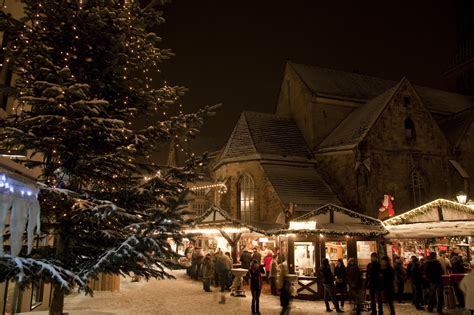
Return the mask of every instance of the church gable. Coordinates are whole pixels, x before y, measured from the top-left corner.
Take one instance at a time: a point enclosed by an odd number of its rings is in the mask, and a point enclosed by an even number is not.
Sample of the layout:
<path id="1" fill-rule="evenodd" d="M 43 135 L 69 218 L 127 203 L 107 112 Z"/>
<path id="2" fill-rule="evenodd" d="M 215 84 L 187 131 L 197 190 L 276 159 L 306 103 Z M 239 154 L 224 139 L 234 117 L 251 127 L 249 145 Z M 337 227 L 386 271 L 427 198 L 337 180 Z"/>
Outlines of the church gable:
<path id="1" fill-rule="evenodd" d="M 400 150 L 419 151 L 425 154 L 445 154 L 449 155 L 450 150 L 450 146 L 446 138 L 428 109 L 411 83 L 406 79 L 402 79 L 392 96 L 381 112 L 377 119 L 372 126 L 365 139 L 369 148 L 392 150 Z"/>
<path id="2" fill-rule="evenodd" d="M 228 140 L 226 145 L 221 154 L 219 160 L 248 155 L 257 153 L 255 146 L 253 142 L 249 128 L 245 115 L 242 113 L 231 135 Z"/>

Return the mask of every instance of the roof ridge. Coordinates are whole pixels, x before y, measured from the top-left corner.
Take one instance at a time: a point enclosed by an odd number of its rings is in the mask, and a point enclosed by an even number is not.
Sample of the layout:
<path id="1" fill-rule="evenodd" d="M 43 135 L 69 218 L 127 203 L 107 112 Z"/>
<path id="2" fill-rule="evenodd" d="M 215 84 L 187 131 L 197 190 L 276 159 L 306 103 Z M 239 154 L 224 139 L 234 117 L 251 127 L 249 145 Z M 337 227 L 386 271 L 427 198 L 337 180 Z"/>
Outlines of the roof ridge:
<path id="1" fill-rule="evenodd" d="M 380 111 L 376 115 L 376 117 L 370 121 L 368 123 L 365 129 L 361 133 L 359 138 L 356 142 L 357 144 L 365 138 L 374 125 L 378 120 L 380 116 L 383 112 L 387 105 L 404 82 L 410 82 L 404 77 L 394 86 L 390 88 L 358 107 L 347 115 L 336 128 L 331 131 L 326 138 L 323 139 L 320 144 L 316 149 L 317 152 L 320 149 L 326 149 L 320 145 L 324 144 L 324 142 L 334 136 L 333 134 L 341 128 L 345 128 L 344 124 L 348 121 L 352 120 L 354 115 L 366 110 L 367 106 L 371 103 L 375 102 L 377 99 L 381 99 L 383 103 L 376 108 Z M 339 145 L 330 145 L 325 148 L 334 148 L 339 147 Z M 389 96 L 387 97 L 384 100 L 384 96 Z M 388 95 L 385 94 L 388 93 Z"/>
<path id="2" fill-rule="evenodd" d="M 299 63 L 291 62 L 293 61 L 287 61 L 292 64 L 297 65 L 315 68 L 333 71 L 340 72 L 342 72 L 350 74 L 357 76 L 365 77 L 370 78 L 387 81 L 390 82 L 390 81 L 394 81 L 397 82 L 394 80 L 392 80 L 375 76 L 369 75 L 353 72 L 342 70 L 331 68 L 323 67 L 315 65 L 311 65 Z"/>
<path id="3" fill-rule="evenodd" d="M 249 124 L 246 116 L 246 112 L 243 112 L 242 115 L 245 121 L 246 127 L 247 131 L 248 130 L 250 137 L 251 144 L 253 149 L 256 153 L 259 153 L 255 144 L 254 137 L 252 130 L 249 126 Z"/>
<path id="4" fill-rule="evenodd" d="M 298 75 L 305 85 L 309 87 L 305 81 L 300 73 L 299 74 L 294 65 L 325 70 L 336 72 L 343 73 L 355 76 L 385 81 L 388 83 L 395 82 L 399 82 L 399 81 L 366 74 L 356 73 L 348 71 L 331 68 L 314 65 L 310 65 L 302 63 L 296 63 L 291 61 L 287 61 L 292 67 Z M 446 93 L 453 95 L 457 95 L 469 98 L 474 100 L 474 96 L 458 93 L 442 89 L 421 85 L 416 84 L 412 84 L 415 88 L 419 87 L 425 89 Z M 402 79 L 407 77 L 403 76 Z"/>

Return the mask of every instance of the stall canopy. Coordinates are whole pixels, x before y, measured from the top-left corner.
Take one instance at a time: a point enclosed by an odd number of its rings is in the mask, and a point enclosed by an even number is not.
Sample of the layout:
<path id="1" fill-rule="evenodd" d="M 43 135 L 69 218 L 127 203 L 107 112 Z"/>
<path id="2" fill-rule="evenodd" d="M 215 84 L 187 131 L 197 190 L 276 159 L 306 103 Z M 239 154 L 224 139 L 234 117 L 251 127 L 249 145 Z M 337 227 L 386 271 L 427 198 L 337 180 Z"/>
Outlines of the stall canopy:
<path id="1" fill-rule="evenodd" d="M 387 232 L 383 224 L 380 220 L 364 215 L 334 204 L 327 204 L 317 209 L 307 213 L 293 220 L 287 225 L 276 231 L 275 234 L 290 234 L 294 233 L 331 235 L 338 236 L 342 235 L 347 236 L 353 236 L 372 237 L 386 234 Z"/>
<path id="2" fill-rule="evenodd" d="M 232 248 L 233 259 L 236 260 L 237 246 L 239 241 L 243 234 L 264 234 L 265 232 L 261 229 L 245 223 L 231 217 L 229 213 L 219 207 L 211 206 L 210 208 L 192 222 L 189 227 L 184 230 L 184 233 L 191 235 L 219 235 L 225 238 Z"/>
<path id="3" fill-rule="evenodd" d="M 438 199 L 397 216 L 391 218 L 384 221 L 385 228 L 389 231 L 387 238 L 431 238 L 440 237 L 469 236 L 474 235 L 474 209 L 469 206 L 456 202 L 443 199 Z"/>

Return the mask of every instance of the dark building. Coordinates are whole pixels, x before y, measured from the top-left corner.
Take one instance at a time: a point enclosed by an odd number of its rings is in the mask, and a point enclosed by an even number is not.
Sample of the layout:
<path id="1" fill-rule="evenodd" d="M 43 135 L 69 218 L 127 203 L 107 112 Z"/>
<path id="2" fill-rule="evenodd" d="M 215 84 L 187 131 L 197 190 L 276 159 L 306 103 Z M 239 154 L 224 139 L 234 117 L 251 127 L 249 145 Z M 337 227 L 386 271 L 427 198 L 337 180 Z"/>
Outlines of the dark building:
<path id="1" fill-rule="evenodd" d="M 474 97 L 414 85 L 406 77 L 397 82 L 363 75 L 287 62 L 275 114 L 243 112 L 227 143 L 213 162 L 211 175 L 215 181 L 226 182 L 228 192 L 219 199 L 219 205 L 236 217 L 249 222 L 274 223 L 329 203 L 340 204 L 350 209 L 377 217 L 384 195 L 394 196 L 394 209 L 400 213 L 436 198 L 453 199 L 457 192 L 463 190 L 473 195 L 474 162 L 470 157 L 474 152 Z"/>

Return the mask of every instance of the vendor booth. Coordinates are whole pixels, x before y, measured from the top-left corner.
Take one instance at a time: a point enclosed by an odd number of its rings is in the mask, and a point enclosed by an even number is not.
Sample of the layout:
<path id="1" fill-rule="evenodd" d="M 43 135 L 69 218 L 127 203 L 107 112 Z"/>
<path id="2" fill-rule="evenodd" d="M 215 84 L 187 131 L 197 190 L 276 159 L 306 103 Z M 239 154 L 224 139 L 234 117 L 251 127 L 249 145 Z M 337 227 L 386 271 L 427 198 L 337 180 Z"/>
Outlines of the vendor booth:
<path id="1" fill-rule="evenodd" d="M 220 249 L 225 252 L 227 251 L 231 253 L 234 262 L 237 262 L 238 253 L 240 248 L 244 246 L 248 248 L 252 248 L 258 245 L 262 242 L 271 243 L 268 237 L 265 236 L 265 232 L 261 229 L 232 218 L 226 211 L 216 206 L 212 206 L 199 217 L 193 221 L 189 227 L 183 231 L 197 243 L 195 245 L 201 247 L 203 251 L 212 253 Z"/>
<path id="2" fill-rule="evenodd" d="M 471 253 L 473 249 L 474 243 L 472 237 L 474 234 L 474 209 L 470 206 L 456 202 L 443 199 L 438 199 L 431 202 L 384 221 L 385 228 L 390 232 L 386 237 L 390 241 L 387 245 L 387 252 L 389 255 L 396 254 L 404 258 L 408 258 L 414 255 L 421 257 L 426 256 L 428 252 L 434 251 L 439 254 L 455 252 L 461 255 L 470 263 L 472 259 Z"/>
<path id="3" fill-rule="evenodd" d="M 297 292 L 299 298 L 314 299 L 322 298 L 322 291 L 317 276 L 322 259 L 328 258 L 332 264 L 341 258 L 347 266 L 347 260 L 352 257 L 357 258 L 362 269 L 364 269 L 370 260 L 371 252 L 378 252 L 378 239 L 387 232 L 381 221 L 333 204 L 328 204 L 293 220 L 275 233 L 280 235 L 281 248 L 286 250 L 288 260 L 289 272 L 297 274 Z"/>
<path id="4" fill-rule="evenodd" d="M 385 238 L 387 255 L 391 256 L 398 255 L 406 265 L 412 256 L 416 256 L 422 259 L 426 258 L 430 252 L 436 252 L 438 258 L 442 263 L 445 272 L 443 276 L 445 304 L 447 308 L 454 308 L 458 304 L 463 304 L 463 298 L 458 285 L 472 265 L 472 251 L 474 244 L 472 237 L 474 233 L 474 209 L 468 205 L 444 199 L 438 199 L 384 221 L 385 228 L 390 232 Z M 409 280 L 405 285 L 405 292 L 410 292 L 411 284 Z"/>

